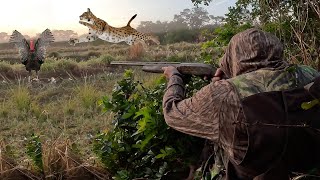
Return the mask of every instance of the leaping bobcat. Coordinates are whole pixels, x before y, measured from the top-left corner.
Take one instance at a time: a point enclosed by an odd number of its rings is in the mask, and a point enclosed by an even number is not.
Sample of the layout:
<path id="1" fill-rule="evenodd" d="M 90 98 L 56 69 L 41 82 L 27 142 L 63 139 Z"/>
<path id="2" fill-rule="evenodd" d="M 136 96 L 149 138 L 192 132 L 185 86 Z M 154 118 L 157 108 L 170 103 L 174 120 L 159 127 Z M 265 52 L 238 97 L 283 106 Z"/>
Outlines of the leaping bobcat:
<path id="1" fill-rule="evenodd" d="M 69 43 L 69 44 L 74 45 L 78 43 L 85 42 L 91 42 L 97 40 L 97 38 L 99 38 L 105 41 L 113 43 L 125 42 L 129 45 L 132 45 L 137 43 L 140 42 L 144 45 L 145 45 L 145 41 L 151 40 L 152 41 L 159 45 L 160 43 L 157 37 L 143 33 L 140 32 L 130 26 L 131 21 L 138 15 L 136 13 L 128 22 L 126 26 L 118 28 L 110 26 L 110 25 L 103 20 L 99 18 L 98 18 L 91 12 L 89 8 L 88 7 L 87 12 L 84 12 L 80 17 L 80 19 L 79 23 L 89 28 L 89 33 L 87 37 L 76 39 L 78 38 L 70 38 Z"/>

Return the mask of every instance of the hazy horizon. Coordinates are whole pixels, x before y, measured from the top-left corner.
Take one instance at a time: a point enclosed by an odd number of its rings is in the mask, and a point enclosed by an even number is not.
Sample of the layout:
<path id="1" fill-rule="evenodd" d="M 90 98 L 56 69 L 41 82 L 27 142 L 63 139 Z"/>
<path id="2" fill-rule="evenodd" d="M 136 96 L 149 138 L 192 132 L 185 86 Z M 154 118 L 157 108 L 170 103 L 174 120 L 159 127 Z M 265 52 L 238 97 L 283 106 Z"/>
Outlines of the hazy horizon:
<path id="1" fill-rule="evenodd" d="M 164 0 L 160 1 L 140 0 L 117 0 L 117 2 L 109 0 L 91 0 L 90 2 L 87 0 L 54 0 L 34 0 L 30 1 L 18 0 L 11 0 L 9 1 L 3 2 L 5 8 L 0 13 L 3 18 L 0 27 L 0 32 L 4 32 L 11 34 L 13 30 L 17 30 L 23 34 L 33 36 L 37 33 L 40 33 L 47 28 L 54 30 L 72 30 L 80 34 L 87 33 L 88 29 L 82 25 L 78 23 L 80 15 L 89 8 L 98 17 L 108 22 L 112 26 L 119 27 L 124 26 L 127 22 L 134 14 L 138 14 L 136 18 L 132 23 L 132 27 L 136 27 L 141 21 L 154 21 L 158 20 L 163 21 L 172 21 L 174 14 L 179 14 L 184 9 L 194 7 L 191 0 Z M 224 16 L 228 11 L 228 7 L 235 5 L 235 0 L 216 0 L 208 6 L 202 6 L 208 11 L 210 15 L 219 16 Z"/>

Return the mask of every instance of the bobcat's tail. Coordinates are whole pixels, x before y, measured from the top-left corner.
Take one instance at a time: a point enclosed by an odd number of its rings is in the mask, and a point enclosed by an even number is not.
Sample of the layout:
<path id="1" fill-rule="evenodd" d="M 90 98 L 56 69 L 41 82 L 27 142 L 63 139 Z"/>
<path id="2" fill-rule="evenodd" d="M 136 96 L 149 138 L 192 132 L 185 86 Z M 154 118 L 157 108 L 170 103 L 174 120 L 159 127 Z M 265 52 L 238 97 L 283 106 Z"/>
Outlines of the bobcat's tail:
<path id="1" fill-rule="evenodd" d="M 129 21 L 128 20 L 127 26 L 130 26 L 131 21 L 138 15 L 136 13 L 134 16 L 133 15 Z"/>

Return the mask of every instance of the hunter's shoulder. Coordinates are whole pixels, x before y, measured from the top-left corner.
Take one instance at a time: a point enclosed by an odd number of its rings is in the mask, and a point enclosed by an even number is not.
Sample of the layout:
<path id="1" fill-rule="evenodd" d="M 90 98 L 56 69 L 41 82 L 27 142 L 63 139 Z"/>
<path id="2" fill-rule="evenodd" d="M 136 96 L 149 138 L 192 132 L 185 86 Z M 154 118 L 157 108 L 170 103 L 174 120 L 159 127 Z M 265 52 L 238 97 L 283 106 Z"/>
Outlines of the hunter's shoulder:
<path id="1" fill-rule="evenodd" d="M 215 94 L 222 98 L 225 98 L 225 96 L 229 96 L 231 92 L 232 95 L 234 91 L 235 92 L 236 92 L 236 88 L 234 86 L 229 80 L 223 79 L 221 80 L 215 81 L 210 83 L 210 84 L 203 88 L 203 92 L 207 92 L 211 94 Z"/>
<path id="2" fill-rule="evenodd" d="M 233 85 L 230 81 L 229 79 L 221 79 L 223 80 L 219 80 L 217 81 L 211 82 L 209 86 L 216 88 L 229 89 L 233 89 Z"/>
<path id="3" fill-rule="evenodd" d="M 310 66 L 304 65 L 296 65 L 295 68 L 296 66 L 297 70 L 306 75 L 308 75 L 314 77 L 319 76 L 320 74 L 318 71 Z"/>

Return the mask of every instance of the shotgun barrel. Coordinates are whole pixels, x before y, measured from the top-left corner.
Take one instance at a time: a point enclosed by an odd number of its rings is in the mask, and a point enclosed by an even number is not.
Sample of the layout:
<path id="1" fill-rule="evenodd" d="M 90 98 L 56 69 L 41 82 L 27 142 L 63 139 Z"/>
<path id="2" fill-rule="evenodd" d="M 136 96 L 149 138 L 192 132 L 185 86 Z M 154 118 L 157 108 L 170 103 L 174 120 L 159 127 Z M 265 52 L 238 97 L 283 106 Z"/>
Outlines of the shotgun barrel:
<path id="1" fill-rule="evenodd" d="M 172 62 L 141 62 L 121 61 L 114 61 L 110 63 L 111 65 L 132 66 L 142 66 L 142 70 L 146 72 L 157 73 L 163 73 L 162 67 L 172 66 L 176 67 L 178 71 L 182 74 L 189 75 L 201 76 L 205 76 L 212 77 L 217 69 L 208 64 L 200 63 L 192 63 Z"/>

